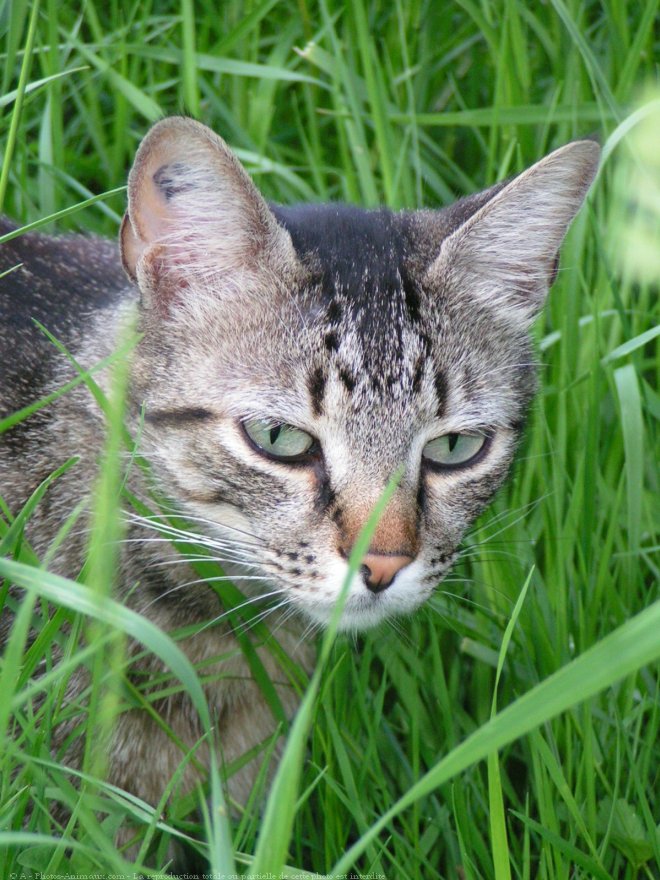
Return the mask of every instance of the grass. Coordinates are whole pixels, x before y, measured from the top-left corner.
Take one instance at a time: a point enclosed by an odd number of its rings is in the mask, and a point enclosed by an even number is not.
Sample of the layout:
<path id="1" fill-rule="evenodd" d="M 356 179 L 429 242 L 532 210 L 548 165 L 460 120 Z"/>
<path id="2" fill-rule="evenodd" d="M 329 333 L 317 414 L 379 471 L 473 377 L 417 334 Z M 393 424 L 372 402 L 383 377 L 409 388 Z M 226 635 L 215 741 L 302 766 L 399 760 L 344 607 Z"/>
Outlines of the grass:
<path id="1" fill-rule="evenodd" d="M 68 715 L 92 746 L 119 706 L 146 698 L 127 691 L 122 665 L 123 636 L 131 635 L 164 660 L 205 717 L 200 678 L 172 639 L 112 601 L 107 544 L 93 541 L 86 577 L 77 586 L 44 571 L 21 533 L 43 488 L 20 517 L 5 515 L 0 530 L 0 574 L 27 587 L 0 667 L 0 731 L 11 730 L 0 754 L 0 875 L 132 873 L 134 866 L 114 845 L 115 831 L 128 814 L 142 829 L 137 861 L 153 850 L 146 873 L 161 876 L 170 837 L 187 836 L 220 876 L 243 870 L 289 876 L 317 874 L 419 878 L 613 878 L 656 878 L 660 860 L 658 646 L 658 460 L 657 245 L 660 230 L 658 97 L 644 94 L 656 71 L 658 2 L 454 2 L 235 2 L 58 3 L 13 1 L 0 6 L 2 54 L 0 206 L 25 224 L 115 235 L 125 202 L 121 186 L 141 135 L 159 115 L 190 110 L 217 129 L 234 147 L 267 197 L 284 202 L 337 199 L 398 207 L 437 206 L 519 170 L 562 142 L 596 131 L 606 144 L 606 160 L 589 204 L 572 228 L 547 311 L 536 327 L 544 382 L 513 478 L 467 539 L 461 560 L 429 607 L 412 619 L 352 641 L 325 642 L 322 667 L 289 734 L 289 746 L 267 807 L 258 791 L 243 813 L 227 821 L 218 772 L 209 781 L 211 809 L 201 823 L 189 817 L 197 799 L 176 799 L 164 814 L 104 786 L 97 752 L 90 747 L 78 786 L 48 749 L 50 727 Z M 99 536 L 117 529 L 121 394 L 109 406 L 108 462 L 95 504 Z M 66 679 L 80 662 L 93 669 L 91 701 L 97 712 L 62 702 Z M 56 793 L 71 804 L 72 816 L 64 828 L 55 825 L 43 804 Z M 59 543 L 75 528 L 75 516 L 61 527 Z M 30 675 L 43 660 L 42 691 Z M 27 630 L 37 621 L 39 637 L 30 644 Z"/>

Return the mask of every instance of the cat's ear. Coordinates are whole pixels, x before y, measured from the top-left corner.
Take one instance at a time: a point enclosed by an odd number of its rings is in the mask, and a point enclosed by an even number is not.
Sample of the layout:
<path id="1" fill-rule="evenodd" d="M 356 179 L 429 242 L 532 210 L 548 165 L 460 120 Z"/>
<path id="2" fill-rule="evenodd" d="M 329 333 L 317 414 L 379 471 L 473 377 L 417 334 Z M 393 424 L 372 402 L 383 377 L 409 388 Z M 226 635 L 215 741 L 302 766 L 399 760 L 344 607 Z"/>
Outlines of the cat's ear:
<path id="1" fill-rule="evenodd" d="M 439 254 L 428 270 L 428 281 L 459 291 L 463 295 L 479 298 L 493 308 L 524 324 L 531 322 L 542 306 L 557 269 L 558 251 L 569 225 L 582 204 L 597 170 L 600 152 L 598 145 L 593 141 L 586 140 L 571 143 L 553 152 L 499 190 L 443 241 Z"/>
<path id="2" fill-rule="evenodd" d="M 128 181 L 128 208 L 121 227 L 120 240 L 123 265 L 130 278 L 137 281 L 148 304 L 167 307 L 169 299 L 192 284 L 211 284 L 228 272 L 273 269 L 295 258 L 290 236 L 276 221 L 268 206 L 235 156 L 220 137 L 199 122 L 183 117 L 172 117 L 155 124 L 140 144 Z"/>

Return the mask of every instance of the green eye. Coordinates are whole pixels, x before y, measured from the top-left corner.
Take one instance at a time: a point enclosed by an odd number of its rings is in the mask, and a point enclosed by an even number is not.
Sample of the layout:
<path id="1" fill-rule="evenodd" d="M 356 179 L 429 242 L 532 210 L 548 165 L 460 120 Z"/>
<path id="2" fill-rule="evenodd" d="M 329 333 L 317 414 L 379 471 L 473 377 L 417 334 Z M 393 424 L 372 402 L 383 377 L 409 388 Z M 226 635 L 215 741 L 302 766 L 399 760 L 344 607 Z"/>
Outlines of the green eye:
<path id="1" fill-rule="evenodd" d="M 447 468 L 458 467 L 469 463 L 478 456 L 484 447 L 488 438 L 484 435 L 454 433 L 450 433 L 431 440 L 424 448 L 422 455 L 426 461 L 438 466 Z"/>
<path id="2" fill-rule="evenodd" d="M 266 419 L 250 419 L 241 423 L 244 431 L 251 442 L 261 452 L 267 456 L 284 461 L 299 461 L 316 451 L 316 442 L 314 438 L 304 431 L 291 425 Z"/>

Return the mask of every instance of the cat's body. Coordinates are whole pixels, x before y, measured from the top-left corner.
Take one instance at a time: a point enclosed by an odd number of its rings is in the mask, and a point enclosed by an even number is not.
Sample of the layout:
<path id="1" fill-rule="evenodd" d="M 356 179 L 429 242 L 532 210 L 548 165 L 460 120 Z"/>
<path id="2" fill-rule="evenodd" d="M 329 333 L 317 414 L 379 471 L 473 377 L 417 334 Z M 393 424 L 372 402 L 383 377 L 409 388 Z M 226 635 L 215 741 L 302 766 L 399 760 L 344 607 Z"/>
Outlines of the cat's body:
<path id="1" fill-rule="evenodd" d="M 393 473 L 400 478 L 348 595 L 341 626 L 357 630 L 420 606 L 448 570 L 464 532 L 503 480 L 510 465 L 535 385 L 534 360 L 526 332 L 552 280 L 558 248 L 596 170 L 598 149 L 592 142 L 575 142 L 516 179 L 437 212 L 369 212 L 343 206 L 268 207 L 224 144 L 197 122 L 174 118 L 159 124 L 143 142 L 130 179 L 128 214 L 122 229 L 122 258 L 131 282 L 125 280 L 116 248 L 94 239 L 26 236 L 0 246 L 0 273 L 20 263 L 22 267 L 0 279 L 0 418 L 57 388 L 76 375 L 71 365 L 32 324 L 35 316 L 88 368 L 117 348 L 130 314 L 138 310 L 141 339 L 132 358 L 128 422 L 162 492 L 228 563 L 231 572 L 260 578 L 237 581 L 247 594 L 273 593 L 278 624 L 291 608 L 297 612 L 277 633 L 285 648 L 310 663 L 310 649 L 300 639 L 300 624 L 327 622 L 343 583 L 352 546 Z M 174 549 L 144 525 L 132 522 L 122 550 L 117 595 L 168 631 L 199 624 L 199 631 L 181 644 L 197 664 L 234 651 L 206 688 L 224 754 L 230 760 L 268 736 L 275 723 L 226 625 L 203 626 L 222 612 L 215 592 L 200 582 Z M 27 538 L 42 556 L 65 518 L 93 485 L 104 438 L 104 417 L 84 383 L 0 437 L 0 492 L 14 512 L 58 465 L 75 454 L 81 460 L 54 483 L 29 524 Z M 110 748 L 110 781 L 156 803 L 183 752 L 143 711 L 131 710 L 120 716 Z M 173 696 L 158 707 L 186 748 L 194 745 L 202 733 L 187 699 Z M 78 575 L 85 554 L 85 528 L 77 528 L 58 551 L 50 567 L 70 577 Z M 296 695 L 266 648 L 260 653 L 289 713 Z M 245 799 L 250 783 L 249 770 L 229 782 L 238 798 Z M 139 497 L 149 497 L 139 468 L 133 467 L 129 485 Z M 107 371 L 96 378 L 108 391 Z"/>
<path id="2" fill-rule="evenodd" d="M 41 322 L 83 366 L 91 368 L 113 352 L 130 329 L 130 316 L 140 297 L 137 289 L 127 280 L 116 244 L 101 239 L 79 236 L 56 238 L 27 234 L 1 247 L 3 269 L 22 264 L 8 285 L 0 281 L 0 419 L 56 390 L 77 377 L 76 370 L 35 325 Z M 143 525 L 128 522 L 117 583 L 118 598 L 169 633 L 197 623 L 200 632 L 182 644 L 191 660 L 204 669 L 204 675 L 217 676 L 216 686 L 207 688 L 209 707 L 223 729 L 220 745 L 226 762 L 233 761 L 269 737 L 278 725 L 257 687 L 250 680 L 250 670 L 226 625 L 209 626 L 223 611 L 213 590 L 196 582 L 197 576 L 168 542 Z M 84 382 L 0 437 L 0 494 L 16 513 L 43 480 L 72 455 L 80 457 L 76 466 L 58 479 L 31 518 L 27 533 L 32 548 L 43 558 L 55 534 L 80 500 L 93 490 L 105 438 L 104 417 Z M 184 756 L 182 749 L 143 711 L 133 710 L 119 716 L 109 751 L 108 779 L 120 787 L 155 805 Z M 205 735 L 193 707 L 185 696 L 159 702 L 157 708 L 179 740 L 190 750 Z M 91 522 L 85 511 L 48 567 L 56 573 L 75 578 L 83 567 Z M 276 684 L 285 712 L 293 714 L 298 696 L 269 649 L 260 650 L 260 659 Z M 278 629 L 278 641 L 294 660 L 309 668 L 314 652 L 300 641 L 300 630 L 291 626 Z M 228 786 L 233 799 L 246 803 L 258 761 L 253 767 L 233 775 Z M 140 661 L 136 684 L 168 673 L 154 657 Z M 89 682 L 82 670 L 69 679 L 68 698 L 73 701 Z M 64 754 L 65 762 L 78 768 L 84 743 L 78 736 Z M 63 743 L 81 719 L 75 714 L 71 723 L 55 729 L 56 743 Z M 8 612 L 0 617 L 0 646 L 5 644 L 14 616 Z M 131 487 L 150 502 L 142 475 L 134 472 Z M 199 775 L 190 763 L 182 781 L 184 790 L 190 789 Z M 111 392 L 111 378 L 109 370 L 94 373 L 94 380 Z M 133 430 L 137 435 L 142 414 L 137 406 L 128 415 Z M 208 765 L 208 749 L 203 743 L 195 753 L 202 765 Z M 13 231 L 14 225 L 0 217 L 0 235 Z M 131 542 L 143 539 L 137 554 Z M 222 663 L 208 665 L 217 656 Z"/>

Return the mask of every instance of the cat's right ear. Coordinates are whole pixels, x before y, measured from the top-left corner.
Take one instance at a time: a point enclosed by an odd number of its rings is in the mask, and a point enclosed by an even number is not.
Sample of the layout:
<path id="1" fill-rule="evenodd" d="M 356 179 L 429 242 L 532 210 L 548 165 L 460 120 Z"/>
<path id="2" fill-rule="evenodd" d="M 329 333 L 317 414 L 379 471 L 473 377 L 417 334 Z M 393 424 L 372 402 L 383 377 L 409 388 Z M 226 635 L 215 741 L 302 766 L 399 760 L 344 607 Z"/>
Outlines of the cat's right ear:
<path id="1" fill-rule="evenodd" d="M 205 126 L 189 118 L 172 117 L 155 124 L 140 144 L 128 181 L 128 207 L 120 232 L 122 262 L 127 273 L 140 286 L 144 305 L 167 312 L 172 302 L 191 286 L 210 290 L 219 288 L 217 281 L 230 272 L 276 272 L 295 262 L 295 253 L 288 232 L 278 225 L 268 206 L 235 156 L 220 137 Z"/>
<path id="2" fill-rule="evenodd" d="M 582 204 L 597 171 L 600 151 L 596 142 L 585 140 L 571 143 L 557 150 L 502 187 L 442 242 L 439 255 L 428 270 L 428 280 L 477 301 L 515 322 L 528 326 L 540 309 L 557 270 L 559 248 L 570 224 Z"/>

